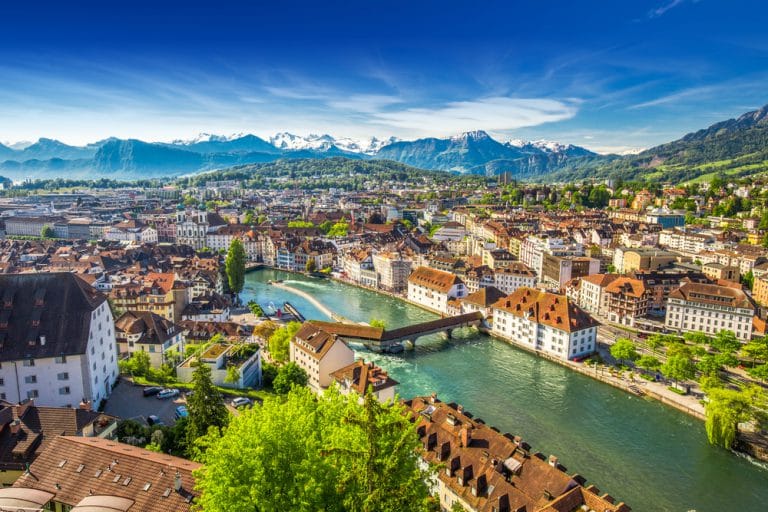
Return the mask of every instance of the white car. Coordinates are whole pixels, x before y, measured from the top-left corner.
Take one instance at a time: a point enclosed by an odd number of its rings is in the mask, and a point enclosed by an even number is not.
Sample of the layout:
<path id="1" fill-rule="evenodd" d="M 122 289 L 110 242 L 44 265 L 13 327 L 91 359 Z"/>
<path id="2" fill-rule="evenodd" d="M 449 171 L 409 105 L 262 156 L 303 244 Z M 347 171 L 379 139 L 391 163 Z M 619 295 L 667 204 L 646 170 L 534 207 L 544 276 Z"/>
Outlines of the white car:
<path id="1" fill-rule="evenodd" d="M 245 407 L 251 407 L 253 404 L 251 400 L 249 398 L 245 397 L 238 397 L 234 399 L 233 399 L 231 403 L 232 406 L 236 408 Z"/>
<path id="2" fill-rule="evenodd" d="M 156 395 L 158 399 L 163 399 L 172 398 L 176 397 L 180 395 L 180 391 L 178 389 L 172 388 L 174 389 L 164 389 L 161 391 Z"/>

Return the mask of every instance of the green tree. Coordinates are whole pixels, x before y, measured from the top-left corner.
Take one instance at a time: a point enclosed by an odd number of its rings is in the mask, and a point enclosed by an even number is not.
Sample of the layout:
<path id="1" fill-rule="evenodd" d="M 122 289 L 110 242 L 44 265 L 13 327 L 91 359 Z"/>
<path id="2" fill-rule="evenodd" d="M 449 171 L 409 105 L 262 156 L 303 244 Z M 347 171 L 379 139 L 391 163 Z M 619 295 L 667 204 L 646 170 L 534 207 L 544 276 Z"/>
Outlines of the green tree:
<path id="1" fill-rule="evenodd" d="M 371 327 L 378 328 L 385 330 L 386 328 L 386 324 L 384 320 L 373 318 L 368 322 Z"/>
<path id="2" fill-rule="evenodd" d="M 244 223 L 249 226 L 254 224 L 256 220 L 255 214 L 253 210 L 246 210 L 244 218 Z"/>
<path id="3" fill-rule="evenodd" d="M 648 355 L 643 355 L 642 357 L 638 358 L 636 362 L 636 366 L 646 370 L 651 371 L 657 370 L 661 367 L 661 363 L 658 358 Z"/>
<path id="4" fill-rule="evenodd" d="M 230 384 L 235 384 L 239 382 L 240 378 L 240 372 L 237 366 L 233 365 L 227 365 L 227 372 L 223 382 Z"/>
<path id="5" fill-rule="evenodd" d="M 327 234 L 330 237 L 343 237 L 347 236 L 349 228 L 349 224 L 344 220 L 343 220 L 334 224 L 330 229 Z"/>
<path id="6" fill-rule="evenodd" d="M 369 392 L 361 406 L 355 394 L 345 396 L 332 389 L 317 399 L 307 388 L 295 388 L 285 399 L 267 398 L 262 406 L 255 407 L 234 418 L 223 436 L 213 441 L 204 458 L 204 466 L 195 473 L 201 508 L 207 512 L 242 510 L 290 510 L 300 512 L 323 510 L 327 512 L 424 511 L 428 497 L 427 473 L 419 464 L 416 426 L 410 422 L 399 404 L 380 404 Z"/>
<path id="7" fill-rule="evenodd" d="M 749 270 L 741 279 L 742 284 L 748 288 L 750 290 L 752 290 L 754 283 L 754 275 L 752 270 Z"/>
<path id="8" fill-rule="evenodd" d="M 41 238 L 46 239 L 54 238 L 55 236 L 55 232 L 52 226 L 48 225 L 44 225 L 42 229 L 41 230 Z"/>
<path id="9" fill-rule="evenodd" d="M 707 344 L 711 341 L 709 337 L 704 333 L 699 331 L 693 332 L 688 332 L 683 335 L 684 340 L 688 343 L 697 344 Z"/>
<path id="10" fill-rule="evenodd" d="M 245 274 L 246 256 L 242 242 L 238 238 L 234 238 L 231 243 L 225 261 L 225 270 L 230 290 L 237 298 L 244 287 Z"/>
<path id="11" fill-rule="evenodd" d="M 714 445 L 729 449 L 731 448 L 738 432 L 738 424 L 750 420 L 754 415 L 753 408 L 756 397 L 756 392 L 751 390 L 746 391 L 723 388 L 714 388 L 709 390 L 705 411 L 706 415 L 705 426 L 709 442 Z"/>
<path id="12" fill-rule="evenodd" d="M 269 337 L 268 342 L 269 353 L 273 360 L 280 362 L 288 361 L 290 342 L 301 327 L 302 323 L 293 321 L 279 328 Z"/>
<path id="13" fill-rule="evenodd" d="M 196 450 L 195 442 L 198 438 L 207 434 L 211 426 L 220 429 L 227 424 L 229 414 L 225 406 L 221 395 L 212 382 L 210 366 L 197 362 L 193 374 L 192 383 L 193 393 L 188 397 L 187 402 L 189 414 L 186 435 L 190 457 L 199 460 L 201 454 Z"/>
<path id="14" fill-rule="evenodd" d="M 764 362 L 768 362 L 768 337 L 761 337 L 749 341 L 741 347 L 741 354 L 745 357 L 752 359 L 752 366 L 754 367 L 757 361 L 760 360 Z"/>
<path id="15" fill-rule="evenodd" d="M 720 330 L 715 336 L 709 345 L 720 352 L 725 353 L 733 353 L 741 348 L 741 344 L 732 330 Z"/>
<path id="16" fill-rule="evenodd" d="M 308 382 L 308 376 L 306 372 L 294 362 L 289 362 L 278 368 L 277 373 L 272 383 L 272 386 L 275 392 L 279 394 L 286 394 L 295 386 L 306 386 Z"/>
<path id="17" fill-rule="evenodd" d="M 144 351 L 136 351 L 132 353 L 130 357 L 119 362 L 119 366 L 122 373 L 127 373 L 133 376 L 145 377 L 149 374 L 150 366 L 150 358 L 148 353 Z"/>
<path id="18" fill-rule="evenodd" d="M 633 342 L 626 338 L 619 338 L 610 348 L 610 352 L 613 357 L 619 360 L 622 364 L 627 361 L 633 361 L 637 359 L 639 355 Z"/>
<path id="19" fill-rule="evenodd" d="M 661 373 L 666 377 L 672 379 L 676 384 L 680 382 L 694 377 L 696 368 L 692 359 L 688 356 L 681 354 L 670 356 L 660 369 Z"/>
<path id="20" fill-rule="evenodd" d="M 313 273 L 317 270 L 316 263 L 314 257 L 309 257 L 305 266 L 305 269 L 307 273 Z"/>
<path id="21" fill-rule="evenodd" d="M 747 370 L 747 373 L 753 378 L 760 381 L 768 382 L 768 364 L 764 364 L 757 366 L 755 366 Z"/>
<path id="22" fill-rule="evenodd" d="M 298 220 L 289 221 L 287 226 L 290 228 L 311 228 L 315 225 L 311 222 L 298 219 Z"/>

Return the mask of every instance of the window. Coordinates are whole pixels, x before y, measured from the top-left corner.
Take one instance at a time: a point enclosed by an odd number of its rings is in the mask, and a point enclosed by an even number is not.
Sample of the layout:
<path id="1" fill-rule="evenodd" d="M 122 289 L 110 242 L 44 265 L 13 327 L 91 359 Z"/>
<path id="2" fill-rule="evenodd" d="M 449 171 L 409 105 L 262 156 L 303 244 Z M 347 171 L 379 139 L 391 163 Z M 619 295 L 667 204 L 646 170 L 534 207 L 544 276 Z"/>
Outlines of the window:
<path id="1" fill-rule="evenodd" d="M 55 357 L 55 363 L 58 364 L 62 364 L 67 362 L 66 356 L 57 356 L 59 357 Z"/>
<path id="2" fill-rule="evenodd" d="M 4 379 L 2 378 L 0 378 L 0 386 L 3 386 L 4 384 Z"/>
<path id="3" fill-rule="evenodd" d="M 36 390 L 31 390 L 27 392 L 27 398 L 30 399 L 38 398 L 39 397 L 39 393 L 38 390 L 34 389 Z"/>
<path id="4" fill-rule="evenodd" d="M 23 365 L 23 366 L 28 367 L 33 367 L 35 366 L 35 362 L 34 359 L 27 359 L 29 360 L 24 360 Z"/>
<path id="5" fill-rule="evenodd" d="M 70 393 L 70 388 L 69 386 L 66 386 L 59 388 L 59 394 L 62 395 L 69 395 Z"/>
<path id="6" fill-rule="evenodd" d="M 57 379 L 60 380 L 69 380 L 69 376 L 68 372 L 63 372 L 58 374 L 57 375 Z"/>
<path id="7" fill-rule="evenodd" d="M 25 383 L 28 384 L 32 384 L 37 383 L 37 380 L 35 375 L 25 376 Z"/>

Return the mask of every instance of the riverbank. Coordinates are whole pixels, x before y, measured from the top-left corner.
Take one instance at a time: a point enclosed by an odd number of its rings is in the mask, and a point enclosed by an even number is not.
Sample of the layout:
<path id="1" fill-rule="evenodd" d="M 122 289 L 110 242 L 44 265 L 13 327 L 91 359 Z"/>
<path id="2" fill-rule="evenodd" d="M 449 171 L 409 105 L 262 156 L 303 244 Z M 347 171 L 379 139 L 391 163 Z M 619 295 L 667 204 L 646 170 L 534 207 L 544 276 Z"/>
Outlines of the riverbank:
<path id="1" fill-rule="evenodd" d="M 708 444 L 703 422 L 656 400 L 644 399 L 611 385 L 596 385 L 594 379 L 501 341 L 478 333 L 475 329 L 458 329 L 451 340 L 438 335 L 425 337 L 412 350 L 395 355 L 373 352 L 361 346 L 353 346 L 355 355 L 374 362 L 400 383 L 397 390 L 402 397 L 427 396 L 435 392 L 444 401 L 455 402 L 501 431 L 519 435 L 545 453 L 557 455 L 566 467 L 582 470 L 598 488 L 611 489 L 616 498 L 631 504 L 636 512 L 679 512 L 689 510 L 712 512 L 723 510 L 761 510 L 768 498 L 768 470 L 754 461 Z M 358 323 L 377 318 L 395 328 L 435 319 L 435 315 L 390 296 L 328 279 L 319 280 L 300 275 L 266 269 L 247 276 L 243 301 L 274 302 L 290 301 L 309 318 L 329 319 L 304 298 L 266 284 L 271 280 L 280 280 L 307 292 L 327 307 Z"/>
<path id="2" fill-rule="evenodd" d="M 691 416 L 703 421 L 705 417 L 704 407 L 696 398 L 689 395 L 680 395 L 668 389 L 666 384 L 650 382 L 643 379 L 626 379 L 622 376 L 615 375 L 606 369 L 600 369 L 581 363 L 556 358 L 540 351 L 533 350 L 513 340 L 487 329 L 484 333 L 520 349 L 568 368 L 596 380 L 637 396 L 643 396 L 657 400 L 666 405 L 677 409 Z M 332 276 L 333 280 L 400 300 L 435 314 L 440 313 L 408 299 L 401 295 L 376 289 Z M 639 389 L 642 393 L 635 391 Z"/>

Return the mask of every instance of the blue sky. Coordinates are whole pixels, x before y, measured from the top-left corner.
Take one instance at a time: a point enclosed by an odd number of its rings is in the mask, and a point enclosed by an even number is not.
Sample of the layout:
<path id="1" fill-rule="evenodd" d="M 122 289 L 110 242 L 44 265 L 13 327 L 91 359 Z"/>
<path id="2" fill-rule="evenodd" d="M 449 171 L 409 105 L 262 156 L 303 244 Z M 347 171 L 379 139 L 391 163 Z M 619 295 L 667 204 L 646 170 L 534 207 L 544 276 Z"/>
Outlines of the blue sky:
<path id="1" fill-rule="evenodd" d="M 103 2 L 20 2 L 3 6 L 0 18 L 0 141 L 34 140 L 44 135 L 78 145 L 110 136 L 158 140 L 194 137 L 199 132 L 223 133 L 250 132 L 264 137 L 279 131 L 358 137 L 394 135 L 403 138 L 447 135 L 481 128 L 500 138 L 553 139 L 607 152 L 652 146 L 768 103 L 768 2 L 739 0 L 563 1 L 546 0 L 485 2 L 412 0 L 406 1 L 245 2 L 154 2 Z"/>

